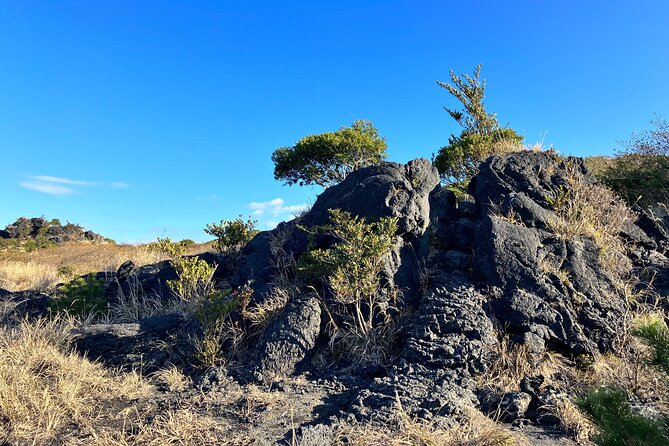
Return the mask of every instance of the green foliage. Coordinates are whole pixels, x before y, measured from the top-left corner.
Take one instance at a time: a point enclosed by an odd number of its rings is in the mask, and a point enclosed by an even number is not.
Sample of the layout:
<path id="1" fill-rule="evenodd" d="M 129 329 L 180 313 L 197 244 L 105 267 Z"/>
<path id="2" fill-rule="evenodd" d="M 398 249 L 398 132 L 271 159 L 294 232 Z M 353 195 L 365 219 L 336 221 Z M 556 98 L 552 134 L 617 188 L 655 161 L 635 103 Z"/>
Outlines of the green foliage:
<path id="1" fill-rule="evenodd" d="M 598 428 L 598 434 L 594 439 L 597 444 L 602 446 L 625 445 L 639 446 L 644 445 L 664 445 L 669 444 L 669 418 L 664 414 L 656 418 L 649 418 L 639 413 L 632 408 L 624 391 L 611 387 L 605 387 L 591 390 L 575 403 L 588 415 Z M 663 320 L 656 318 L 645 321 L 633 329 L 632 334 L 644 340 L 652 351 L 647 363 L 669 374 L 669 330 Z"/>
<path id="2" fill-rule="evenodd" d="M 97 279 L 92 272 L 85 278 L 80 277 L 73 281 L 58 288 L 58 296 L 49 302 L 51 310 L 58 313 L 63 312 L 73 315 L 84 316 L 97 313 L 106 309 L 108 304 L 105 295 L 104 284 L 102 280 Z"/>
<path id="3" fill-rule="evenodd" d="M 202 295 L 206 295 L 210 292 L 212 287 L 211 278 L 216 268 L 216 265 L 211 265 L 196 256 L 188 257 L 183 256 L 186 250 L 187 243 L 183 241 L 177 243 L 172 242 L 170 238 L 158 238 L 156 243 L 151 245 L 151 249 L 171 258 L 170 262 L 175 269 L 177 275 L 177 279 L 167 281 L 167 285 L 178 298 L 184 301 L 190 301 Z"/>
<path id="4" fill-rule="evenodd" d="M 49 240 L 43 235 L 39 234 L 36 238 L 27 240 L 22 243 L 23 249 L 27 252 L 32 252 L 41 249 L 52 247 L 56 245 L 55 243 Z"/>
<path id="5" fill-rule="evenodd" d="M 599 431 L 594 440 L 600 446 L 657 446 L 669 444 L 669 432 L 666 420 L 656 420 L 645 417 L 632 409 L 624 392 L 614 388 L 604 387 L 589 391 L 583 398 L 576 401 L 578 407 L 586 413 L 597 426 Z"/>
<path id="6" fill-rule="evenodd" d="M 233 220 L 222 220 L 219 224 L 213 223 L 207 225 L 204 231 L 208 234 L 216 237 L 215 243 L 215 247 L 218 252 L 235 254 L 258 233 L 257 226 L 257 221 L 253 220 L 249 217 L 245 222 L 241 215 Z"/>
<path id="7" fill-rule="evenodd" d="M 588 166 L 599 179 L 617 192 L 630 204 L 639 204 L 643 206 L 653 206 L 659 203 L 669 204 L 669 122 L 659 117 L 651 121 L 654 129 L 634 134 L 629 141 L 624 142 L 625 149 L 617 153 L 614 158 L 594 157 L 588 160 Z"/>
<path id="8" fill-rule="evenodd" d="M 327 132 L 316 135 L 309 135 L 301 139 L 293 147 L 282 147 L 273 152 L 272 159 L 275 164 L 274 175 L 276 180 L 282 180 L 289 185 L 297 184 L 302 185 L 318 184 L 323 187 L 328 187 L 342 181 L 350 173 L 362 167 L 377 164 L 387 157 L 386 150 L 387 145 L 385 138 L 381 137 L 378 131 L 369 121 L 357 120 L 349 127 L 342 127 L 334 132 Z"/>
<path id="9" fill-rule="evenodd" d="M 74 269 L 72 266 L 68 265 L 59 265 L 57 269 L 57 273 L 59 277 L 68 278 L 72 277 L 74 274 Z"/>
<path id="10" fill-rule="evenodd" d="M 635 153 L 621 154 L 605 163 L 599 170 L 594 170 L 595 175 L 603 182 L 614 190 L 630 204 L 653 205 L 659 202 L 669 202 L 669 155 L 647 155 Z"/>
<path id="11" fill-rule="evenodd" d="M 449 139 L 449 144 L 441 149 L 432 161 L 446 182 L 461 190 L 465 190 L 470 180 L 478 171 L 480 163 L 495 154 L 508 153 L 519 150 L 519 145 L 523 138 L 510 128 L 499 128 L 487 134 L 465 133 L 458 137 L 452 135 Z"/>
<path id="12" fill-rule="evenodd" d="M 49 225 L 56 226 L 61 226 L 61 221 L 59 219 L 55 218 L 49 222 Z"/>
<path id="13" fill-rule="evenodd" d="M 651 357 L 649 363 L 663 371 L 669 376 L 669 330 L 664 322 L 659 319 L 654 319 L 640 325 L 633 330 L 632 334 L 642 339 L 651 347 L 653 352 Z"/>
<path id="14" fill-rule="evenodd" d="M 197 257 L 180 257 L 171 261 L 176 271 L 178 278 L 174 280 L 168 280 L 167 284 L 174 294 L 184 301 L 191 301 L 203 295 L 208 295 L 212 287 L 211 279 L 216 267 Z"/>
<path id="15" fill-rule="evenodd" d="M 180 246 L 181 245 L 185 248 L 189 248 L 194 246 L 197 244 L 191 239 L 184 239 L 179 242 Z"/>
<path id="16" fill-rule="evenodd" d="M 384 259 L 388 256 L 394 243 L 397 229 L 397 219 L 393 217 L 385 217 L 374 223 L 367 223 L 364 218 L 352 217 L 349 213 L 336 209 L 330 210 L 330 223 L 321 227 L 313 228 L 315 232 L 330 234 L 337 240 L 331 248 L 310 250 L 301 257 L 299 267 L 300 271 L 309 275 L 321 275 L 333 293 L 334 301 L 329 313 L 336 316 L 342 324 L 342 329 L 334 328 L 333 339 L 342 338 L 345 354 L 352 356 L 361 361 L 377 361 L 379 356 L 378 352 L 380 343 L 389 340 L 387 327 L 390 323 L 388 297 L 382 295 L 380 279 Z"/>
<path id="17" fill-rule="evenodd" d="M 150 249 L 151 249 L 172 259 L 179 257 L 185 253 L 186 246 L 182 243 L 175 243 L 168 237 L 164 238 L 157 238 L 157 242 L 150 245 Z"/>
<path id="18" fill-rule="evenodd" d="M 464 110 L 457 110 L 444 107 L 451 117 L 462 126 L 467 134 L 472 134 L 487 135 L 500 127 L 496 118 L 496 114 L 489 114 L 486 110 L 483 102 L 486 83 L 485 79 L 481 80 L 480 75 L 481 65 L 479 64 L 475 69 L 473 78 L 466 74 L 463 75 L 464 79 L 457 75 L 451 70 L 450 77 L 453 84 L 437 81 L 438 85 L 445 89 L 463 104 Z"/>
<path id="19" fill-rule="evenodd" d="M 484 99 L 486 81 L 480 78 L 481 64 L 475 68 L 474 77 L 464 74 L 462 78 L 451 71 L 450 76 L 452 84 L 437 81 L 438 85 L 445 89 L 463 105 L 463 110 L 445 108 L 451 117 L 464 128 L 459 136 L 451 135 L 448 145 L 440 149 L 439 153 L 435 156 L 433 162 L 446 182 L 461 190 L 465 190 L 470 180 L 478 171 L 479 164 L 491 155 L 518 151 L 523 138 L 512 129 L 500 127 L 495 114 L 490 114 L 485 110 Z"/>
<path id="20" fill-rule="evenodd" d="M 196 357 L 204 366 L 217 366 L 223 359 L 223 339 L 226 328 L 226 319 L 239 306 L 239 299 L 234 296 L 229 289 L 210 293 L 195 303 L 194 314 L 202 330 L 202 337 L 197 347 Z"/>

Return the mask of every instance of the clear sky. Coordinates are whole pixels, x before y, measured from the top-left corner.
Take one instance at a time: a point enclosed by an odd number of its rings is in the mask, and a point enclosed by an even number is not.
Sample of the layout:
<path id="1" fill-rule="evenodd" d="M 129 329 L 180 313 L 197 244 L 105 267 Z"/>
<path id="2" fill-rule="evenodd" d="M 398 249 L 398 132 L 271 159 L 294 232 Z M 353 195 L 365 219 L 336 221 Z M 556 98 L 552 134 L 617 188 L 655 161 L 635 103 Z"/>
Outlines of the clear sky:
<path id="1" fill-rule="evenodd" d="M 357 119 L 370 119 L 388 140 L 390 160 L 404 162 L 416 157 L 429 157 L 460 130 L 441 107 L 458 105 L 435 81 L 448 81 L 448 71 L 471 72 L 478 63 L 483 63 L 482 75 L 488 80 L 487 107 L 533 143 L 539 141 L 562 152 L 576 155 L 611 154 L 634 130 L 645 130 L 654 113 L 669 114 L 669 1 L 409 1 L 120 1 L 0 1 L 0 228 L 22 215 L 66 219 L 123 242 L 149 241 L 159 236 L 205 240 L 204 224 L 255 211 L 263 229 L 290 216 L 295 207 L 313 200 L 320 188 L 287 187 L 274 180 L 271 154 L 276 147 L 290 145 L 306 134 L 335 130 Z"/>

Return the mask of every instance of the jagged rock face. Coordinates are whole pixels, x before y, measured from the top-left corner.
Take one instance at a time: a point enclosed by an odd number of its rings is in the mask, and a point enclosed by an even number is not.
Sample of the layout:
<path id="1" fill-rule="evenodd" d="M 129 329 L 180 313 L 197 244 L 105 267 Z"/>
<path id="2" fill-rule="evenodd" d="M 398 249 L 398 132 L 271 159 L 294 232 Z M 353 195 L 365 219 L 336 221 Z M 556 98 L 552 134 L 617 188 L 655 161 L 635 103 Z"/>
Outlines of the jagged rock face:
<path id="1" fill-rule="evenodd" d="M 490 285 L 500 290 L 491 303 L 491 307 L 498 320 L 520 339 L 531 337 L 535 342 L 543 342 L 562 352 L 576 355 L 586 353 L 593 354 L 610 350 L 621 326 L 625 305 L 624 299 L 598 260 L 599 249 L 591 239 L 576 236 L 566 241 L 553 233 L 548 222 L 556 217 L 550 207 L 546 197 L 559 188 L 567 185 L 567 163 L 577 166 L 585 181 L 595 182 L 578 159 L 561 160 L 548 153 L 534 153 L 528 152 L 494 157 L 483 163 L 479 174 L 472 183 L 471 190 L 476 200 L 480 216 L 475 229 L 474 255 L 476 272 Z M 499 208 L 504 212 L 512 210 L 520 217 L 520 221 L 510 222 L 499 216 Z"/>
<path id="2" fill-rule="evenodd" d="M 292 374 L 309 355 L 314 348 L 321 329 L 321 309 L 318 296 L 313 293 L 309 293 L 289 303 L 281 315 L 274 320 L 264 332 L 258 344 L 257 353 L 258 371 L 264 379 L 270 379 L 276 376 Z"/>
<path id="3" fill-rule="evenodd" d="M 29 218 L 21 217 L 15 222 L 9 225 L 2 231 L 0 231 L 0 238 L 15 239 L 33 239 L 42 236 L 55 243 L 78 242 L 86 241 L 99 243 L 105 241 L 104 237 L 87 230 L 78 225 L 72 224 L 61 225 L 59 222 L 50 222 L 43 218 Z"/>
<path id="4" fill-rule="evenodd" d="M 383 217 L 398 217 L 398 236 L 409 235 L 420 237 L 429 226 L 429 194 L 439 185 L 439 176 L 437 170 L 428 160 L 420 158 L 412 161 L 405 165 L 387 162 L 382 164 L 361 169 L 352 173 L 341 183 L 325 190 L 318 198 L 311 210 L 300 222 L 306 226 L 322 225 L 328 222 L 330 209 L 340 209 L 364 218 L 368 221 L 376 221 Z"/>

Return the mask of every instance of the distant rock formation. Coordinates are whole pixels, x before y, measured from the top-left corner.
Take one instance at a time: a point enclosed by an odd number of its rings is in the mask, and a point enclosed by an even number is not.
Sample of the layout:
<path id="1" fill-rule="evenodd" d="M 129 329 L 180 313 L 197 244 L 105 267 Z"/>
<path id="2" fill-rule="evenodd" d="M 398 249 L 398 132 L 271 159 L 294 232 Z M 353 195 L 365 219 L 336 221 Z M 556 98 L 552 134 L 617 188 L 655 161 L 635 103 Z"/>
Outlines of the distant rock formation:
<path id="1" fill-rule="evenodd" d="M 110 240 L 102 236 L 75 224 L 67 222 L 64 226 L 58 219 L 48 220 L 42 217 L 34 218 L 21 217 L 13 223 L 8 225 L 4 230 L 0 230 L 0 239 L 33 240 L 40 238 L 53 243 L 58 244 L 74 242 L 85 242 L 98 243 L 109 242 Z"/>

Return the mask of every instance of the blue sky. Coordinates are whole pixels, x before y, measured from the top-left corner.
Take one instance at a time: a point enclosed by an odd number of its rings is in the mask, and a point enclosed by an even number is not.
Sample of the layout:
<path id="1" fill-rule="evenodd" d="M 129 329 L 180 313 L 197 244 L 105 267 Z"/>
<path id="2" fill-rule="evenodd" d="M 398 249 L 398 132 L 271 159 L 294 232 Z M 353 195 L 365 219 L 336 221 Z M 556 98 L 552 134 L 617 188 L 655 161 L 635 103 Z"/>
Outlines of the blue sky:
<path id="1" fill-rule="evenodd" d="M 610 1 L 281 1 L 60 1 L 0 0 L 0 227 L 22 216 L 42 216 L 75 222 L 122 242 L 148 241 L 160 236 L 205 240 L 204 224 L 254 211 L 263 228 L 289 217 L 300 205 L 313 201 L 320 188 L 287 187 L 274 180 L 271 153 L 279 146 L 291 145 L 305 134 L 334 130 L 357 119 L 370 119 L 388 140 L 390 160 L 403 162 L 419 156 L 429 157 L 459 129 L 441 107 L 458 105 L 435 81 L 447 81 L 449 70 L 470 73 L 479 62 L 488 81 L 487 108 L 526 137 L 528 144 L 540 141 L 562 152 L 578 155 L 609 154 L 633 131 L 645 130 L 654 113 L 668 115 L 669 95 L 669 4 L 666 0 L 629 2 Z"/>

